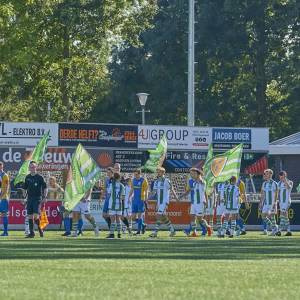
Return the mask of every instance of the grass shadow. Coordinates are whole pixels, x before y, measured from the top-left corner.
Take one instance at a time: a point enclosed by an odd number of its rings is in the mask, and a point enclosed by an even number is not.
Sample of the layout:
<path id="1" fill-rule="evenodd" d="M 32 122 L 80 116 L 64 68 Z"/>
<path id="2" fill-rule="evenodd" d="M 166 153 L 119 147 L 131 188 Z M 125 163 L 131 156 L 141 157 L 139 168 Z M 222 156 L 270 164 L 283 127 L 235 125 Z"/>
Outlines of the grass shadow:
<path id="1" fill-rule="evenodd" d="M 5 240 L 0 240 L 0 259 L 40 259 L 49 260 L 72 259 L 175 259 L 182 260 L 186 259 L 197 260 L 250 260 L 277 259 L 300 258 L 300 239 L 296 238 L 278 239 L 272 238 L 261 239 L 257 238 L 246 239 L 242 238 L 233 240 L 201 239 L 194 240 L 181 238 L 173 239 L 134 239 L 112 240 L 89 238 L 69 239 L 55 238 L 43 239 L 25 240 L 21 239 Z"/>

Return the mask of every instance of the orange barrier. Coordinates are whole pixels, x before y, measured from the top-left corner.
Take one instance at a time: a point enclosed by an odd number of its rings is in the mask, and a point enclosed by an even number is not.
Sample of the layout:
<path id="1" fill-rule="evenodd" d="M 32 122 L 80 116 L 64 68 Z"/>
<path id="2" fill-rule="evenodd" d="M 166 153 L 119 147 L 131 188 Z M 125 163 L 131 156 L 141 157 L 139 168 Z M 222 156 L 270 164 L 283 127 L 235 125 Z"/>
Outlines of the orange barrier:
<path id="1" fill-rule="evenodd" d="M 169 205 L 167 210 L 167 214 L 173 224 L 189 224 L 190 222 L 190 217 L 189 213 L 190 207 L 190 203 L 188 202 L 179 202 L 172 201 Z M 147 224 L 151 224 L 155 223 L 156 217 L 155 218 L 155 213 L 156 201 L 148 201 L 148 209 L 146 213 L 146 222 Z"/>

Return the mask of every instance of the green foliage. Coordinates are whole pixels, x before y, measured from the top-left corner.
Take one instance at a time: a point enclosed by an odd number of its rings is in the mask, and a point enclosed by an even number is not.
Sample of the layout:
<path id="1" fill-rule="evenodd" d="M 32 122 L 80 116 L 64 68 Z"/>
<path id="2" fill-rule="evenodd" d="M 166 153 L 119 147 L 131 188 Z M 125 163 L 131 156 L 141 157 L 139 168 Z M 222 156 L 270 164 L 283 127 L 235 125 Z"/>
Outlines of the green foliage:
<path id="1" fill-rule="evenodd" d="M 2 110 L 0 117 L 6 120 L 15 120 L 24 115 L 25 119 L 37 121 L 45 120 L 48 101 L 52 104 L 52 119 L 58 121 L 88 119 L 97 97 L 101 98 L 107 93 L 109 80 L 107 66 L 110 56 L 111 47 L 125 40 L 131 44 L 138 45 L 140 32 L 149 26 L 149 21 L 155 11 L 155 5 L 152 1 L 108 0 L 103 1 L 95 0 L 75 0 L 21 1 L 14 0 L 2 5 L 0 12 L 1 39 L 0 48 L 1 55 L 0 60 L 1 75 L 0 80 L 0 92 L 1 102 L 7 105 L 8 110 Z M 10 107 L 15 107 L 15 114 L 11 114 Z"/>
<path id="2" fill-rule="evenodd" d="M 52 117 L 53 121 L 80 120 L 101 122 L 140 123 L 141 117 L 135 113 L 139 108 L 136 92 L 148 92 L 150 96 L 147 106 L 152 112 L 146 115 L 147 123 L 185 125 L 187 110 L 187 57 L 188 1 L 176 0 L 48 0 L 7 1 L 0 0 L 0 99 L 2 106 L 0 118 L 6 120 L 25 120 L 38 121 L 45 120 L 48 101 L 52 104 Z M 299 0 L 247 0 L 243 1 L 219 0 L 215 1 L 198 1 L 196 5 L 196 87 L 196 124 L 215 126 L 269 126 L 272 139 L 300 130 L 298 119 L 300 111 L 298 95 L 300 85 L 299 68 L 300 37 L 299 14 Z"/>
<path id="3" fill-rule="evenodd" d="M 146 106 L 151 108 L 151 113 L 146 115 L 146 122 L 154 124 L 185 124 L 186 106 L 185 96 L 186 76 L 186 50 L 187 42 L 185 38 L 187 28 L 187 24 L 186 1 L 176 0 L 178 1 L 159 1 L 159 10 L 153 21 L 154 25 L 152 29 L 148 30 L 141 35 L 141 41 L 144 47 L 137 47 L 131 46 L 125 43 L 122 48 L 115 48 L 113 52 L 113 59 L 110 68 L 112 84 L 111 92 L 107 96 L 103 105 L 97 107 L 92 120 L 99 121 L 135 123 L 140 123 L 141 116 L 136 114 L 136 110 L 140 109 L 136 93 L 141 92 L 147 92 L 151 94 Z"/>
<path id="4" fill-rule="evenodd" d="M 246 1 L 221 0 L 217 1 L 199 1 L 196 6 L 196 62 L 196 125 L 233 126 L 267 126 L 271 128 L 271 137 L 274 138 L 297 130 L 290 118 L 296 103 L 291 96 L 299 84 L 299 3 L 295 0 L 288 1 L 272 0 Z M 142 34 L 143 48 L 137 48 L 125 45 L 122 49 L 115 49 L 110 70 L 112 74 L 112 88 L 105 101 L 97 110 L 106 116 L 98 118 L 99 113 L 93 116 L 95 120 L 104 121 L 104 117 L 112 122 L 140 122 L 140 116 L 135 115 L 135 110 L 139 107 L 135 93 L 141 91 L 151 93 L 147 107 L 151 108 L 151 114 L 147 117 L 149 123 L 181 125 L 186 124 L 187 88 L 187 39 L 188 1 L 172 1 L 160 0 L 159 11 L 153 22 L 155 26 Z M 117 104 L 119 109 L 115 110 Z"/>

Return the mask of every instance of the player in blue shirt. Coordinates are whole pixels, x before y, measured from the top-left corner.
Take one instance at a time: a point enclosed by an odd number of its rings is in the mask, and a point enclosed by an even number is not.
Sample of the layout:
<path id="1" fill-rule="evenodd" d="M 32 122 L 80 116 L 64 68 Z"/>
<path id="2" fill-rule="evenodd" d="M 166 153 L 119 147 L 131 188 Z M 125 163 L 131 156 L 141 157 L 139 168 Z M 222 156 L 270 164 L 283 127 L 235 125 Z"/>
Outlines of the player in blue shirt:
<path id="1" fill-rule="evenodd" d="M 137 230 L 136 234 L 140 234 L 145 232 L 145 230 L 146 226 L 144 222 L 145 202 L 147 198 L 148 200 L 148 182 L 146 178 L 142 176 L 141 175 L 141 170 L 137 168 L 134 172 L 134 178 L 132 179 L 130 197 L 133 195 L 132 202 L 132 220 L 136 220 L 137 226 Z"/>
<path id="2" fill-rule="evenodd" d="M 101 194 L 100 193 L 100 198 L 104 199 L 103 210 L 102 216 L 107 223 L 109 231 L 110 230 L 111 224 L 111 219 L 108 213 L 109 209 L 109 196 L 108 189 L 112 181 L 114 174 L 114 170 L 112 167 L 108 167 L 110 168 L 107 168 L 107 175 L 104 181 L 104 188 Z"/>
<path id="3" fill-rule="evenodd" d="M 9 180 L 9 176 L 5 173 L 3 169 L 4 165 L 3 162 L 0 162 L 0 185 L 1 189 L 0 198 L 0 217 L 2 217 L 3 223 L 3 232 L 0 236 L 8 236 L 8 212 L 9 208 L 8 204 L 9 196 L 9 184 L 10 184 Z"/>

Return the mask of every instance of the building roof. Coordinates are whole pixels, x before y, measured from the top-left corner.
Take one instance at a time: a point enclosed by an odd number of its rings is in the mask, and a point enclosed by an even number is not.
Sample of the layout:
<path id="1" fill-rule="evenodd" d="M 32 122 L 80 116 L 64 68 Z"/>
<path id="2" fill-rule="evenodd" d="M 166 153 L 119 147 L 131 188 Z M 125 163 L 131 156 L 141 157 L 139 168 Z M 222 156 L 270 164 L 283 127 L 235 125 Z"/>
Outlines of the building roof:
<path id="1" fill-rule="evenodd" d="M 274 141 L 270 143 L 269 154 L 272 155 L 300 155 L 300 132 L 298 132 L 283 138 Z"/>
<path id="2" fill-rule="evenodd" d="M 286 137 L 276 140 L 270 143 L 270 145 L 300 145 L 300 132 L 296 132 L 298 133 L 295 133 Z"/>

